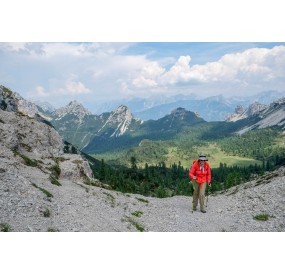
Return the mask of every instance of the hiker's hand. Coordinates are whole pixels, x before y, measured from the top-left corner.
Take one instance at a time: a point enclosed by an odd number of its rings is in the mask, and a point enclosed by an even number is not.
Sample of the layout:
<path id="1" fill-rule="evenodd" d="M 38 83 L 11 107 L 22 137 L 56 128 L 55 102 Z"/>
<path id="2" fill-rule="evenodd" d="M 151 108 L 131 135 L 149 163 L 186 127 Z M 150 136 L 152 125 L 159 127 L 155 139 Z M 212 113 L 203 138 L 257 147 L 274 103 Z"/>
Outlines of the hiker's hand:
<path id="1" fill-rule="evenodd" d="M 208 181 L 208 186 L 211 187 L 211 183 L 209 182 Z"/>

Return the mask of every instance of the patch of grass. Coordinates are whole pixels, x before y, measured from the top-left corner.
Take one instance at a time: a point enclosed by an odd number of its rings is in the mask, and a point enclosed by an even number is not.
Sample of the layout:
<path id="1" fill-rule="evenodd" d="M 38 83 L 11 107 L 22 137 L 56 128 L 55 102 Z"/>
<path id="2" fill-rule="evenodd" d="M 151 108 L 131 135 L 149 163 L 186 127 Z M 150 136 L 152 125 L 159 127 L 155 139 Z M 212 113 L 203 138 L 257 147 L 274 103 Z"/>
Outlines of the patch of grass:
<path id="1" fill-rule="evenodd" d="M 220 165 L 220 163 L 225 163 L 228 165 L 226 166 L 231 166 L 235 165 L 240 167 L 244 167 L 257 164 L 258 165 L 262 165 L 262 162 L 254 159 L 253 158 L 243 157 L 235 155 L 236 156 L 226 154 L 216 143 L 208 143 L 207 145 L 198 147 L 199 148 L 195 148 L 197 151 L 196 156 L 196 158 L 200 151 L 201 152 L 205 152 L 205 154 L 209 157 L 210 165 L 211 163 L 211 168 L 218 168 Z"/>
<path id="2" fill-rule="evenodd" d="M 32 147 L 26 144 L 22 143 L 20 143 L 20 146 L 29 152 L 33 151 L 32 150 Z"/>
<path id="3" fill-rule="evenodd" d="M 143 212 L 139 211 L 135 211 L 131 213 L 133 216 L 140 217 L 142 216 Z"/>
<path id="4" fill-rule="evenodd" d="M 49 180 L 50 178 L 50 182 L 54 185 L 61 186 L 60 182 L 52 175 L 50 175 Z"/>
<path id="5" fill-rule="evenodd" d="M 72 163 L 77 164 L 78 164 L 78 165 L 83 163 L 83 161 L 81 160 L 73 160 Z"/>
<path id="6" fill-rule="evenodd" d="M 111 204 L 111 207 L 115 207 L 115 197 L 111 194 L 106 192 L 102 192 L 107 196 L 107 198 Z"/>
<path id="7" fill-rule="evenodd" d="M 55 179 L 59 179 L 59 178 L 61 171 L 60 167 L 59 166 L 57 162 L 55 165 L 54 165 L 50 168 L 51 174 Z"/>
<path id="8" fill-rule="evenodd" d="M 59 230 L 55 228 L 51 227 L 49 227 L 48 230 L 48 232 L 59 232 Z"/>
<path id="9" fill-rule="evenodd" d="M 129 217 L 129 221 L 138 231 L 142 232 L 146 231 L 145 230 L 139 223 L 134 220 L 130 218 Z"/>
<path id="10" fill-rule="evenodd" d="M 149 201 L 142 198 L 138 198 L 136 197 L 137 200 L 145 203 L 149 203 Z"/>
<path id="11" fill-rule="evenodd" d="M 10 232 L 11 230 L 11 226 L 9 224 L 5 223 L 1 223 L 0 226 L 0 231 L 3 232 Z"/>
<path id="12" fill-rule="evenodd" d="M 35 160 L 33 160 L 28 157 L 24 155 L 19 153 L 20 152 L 17 152 L 17 156 L 18 154 L 24 161 L 27 166 L 37 167 L 38 165 L 37 161 Z"/>
<path id="13" fill-rule="evenodd" d="M 270 217 L 274 218 L 274 216 L 273 215 L 265 214 L 258 214 L 260 215 L 256 215 L 254 218 L 254 219 L 263 221 L 267 221 Z"/>
<path id="14" fill-rule="evenodd" d="M 49 209 L 47 208 L 46 208 L 42 211 L 41 212 L 44 217 L 50 217 L 51 215 L 51 213 Z"/>
<path id="15" fill-rule="evenodd" d="M 43 188 L 40 187 L 33 183 L 32 182 L 32 186 L 33 186 L 42 191 L 48 198 L 52 198 L 53 196 L 51 193 Z"/>

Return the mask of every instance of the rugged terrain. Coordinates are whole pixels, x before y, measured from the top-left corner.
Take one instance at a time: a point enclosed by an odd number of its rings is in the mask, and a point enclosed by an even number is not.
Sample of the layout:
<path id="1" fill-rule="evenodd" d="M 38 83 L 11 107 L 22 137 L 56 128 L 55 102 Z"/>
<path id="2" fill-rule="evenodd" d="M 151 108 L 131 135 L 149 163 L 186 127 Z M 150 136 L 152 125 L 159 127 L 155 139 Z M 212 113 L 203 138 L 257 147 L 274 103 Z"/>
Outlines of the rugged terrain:
<path id="1" fill-rule="evenodd" d="M 205 232 L 238 231 L 285 231 L 285 169 L 282 168 L 253 181 L 230 189 L 223 193 L 209 196 L 208 201 L 207 214 L 198 211 L 191 213 L 191 197 L 178 196 L 169 198 L 161 199 L 133 194 L 125 194 L 94 186 L 89 185 L 90 181 L 96 182 L 99 187 L 99 182 L 92 178 L 92 173 L 87 162 L 80 155 L 63 153 L 63 144 L 57 132 L 51 127 L 43 123 L 17 113 L 0 110 L 0 206 L 0 218 L 1 230 L 21 232 L 56 231 L 66 232 L 83 231 L 99 232 L 124 231 L 186 232 L 191 231 Z M 257 220 L 253 217 L 261 214 L 266 214 L 269 220 L 263 221 Z M 59 176 L 56 184 L 50 179 L 56 176 L 55 170 Z"/>
<path id="2" fill-rule="evenodd" d="M 72 170 L 66 168 L 71 164 L 72 156 L 69 160 L 63 161 L 61 167 L 64 175 L 60 179 L 61 186 L 55 186 L 49 183 L 45 173 L 35 168 L 26 169 L 22 164 L 15 165 L 11 162 L 1 162 L 0 170 L 1 174 L 1 209 L 0 224 L 8 224 L 12 231 L 50 231 L 73 232 L 80 231 L 105 232 L 118 231 L 122 232 L 137 231 L 172 232 L 214 232 L 231 231 L 238 232 L 285 231 L 285 225 L 285 169 L 281 169 L 273 174 L 269 174 L 262 179 L 244 184 L 230 189 L 222 194 L 208 196 L 207 211 L 206 215 L 198 211 L 191 212 L 191 197 L 179 196 L 161 199 L 132 194 L 125 194 L 83 184 L 76 175 L 72 178 Z M 54 196 L 50 199 L 40 190 L 32 185 L 34 184 L 47 190 Z M 261 214 L 268 214 L 269 219 L 265 221 L 256 220 L 254 217 Z M 65 177 L 69 174 L 70 178 Z"/>

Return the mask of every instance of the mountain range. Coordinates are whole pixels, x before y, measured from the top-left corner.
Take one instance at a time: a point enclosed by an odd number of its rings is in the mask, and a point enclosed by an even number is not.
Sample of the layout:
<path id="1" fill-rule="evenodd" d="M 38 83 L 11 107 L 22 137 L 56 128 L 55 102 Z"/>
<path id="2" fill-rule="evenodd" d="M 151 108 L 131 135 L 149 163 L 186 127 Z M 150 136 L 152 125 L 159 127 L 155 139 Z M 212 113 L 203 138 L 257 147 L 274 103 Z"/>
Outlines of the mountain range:
<path id="1" fill-rule="evenodd" d="M 255 102 L 258 102 L 262 104 L 268 104 L 284 96 L 285 92 L 280 92 L 271 90 L 273 91 L 267 91 L 261 92 L 252 96 L 246 96 L 242 97 L 237 95 L 233 97 L 226 97 L 222 95 L 213 96 L 205 98 L 201 98 L 194 94 L 188 95 L 183 95 L 178 93 L 174 96 L 152 97 L 146 99 L 140 98 L 127 99 L 119 101 L 110 101 L 107 103 L 93 103 L 88 106 L 93 113 L 98 115 L 102 113 L 114 111 L 118 107 L 116 106 L 124 105 L 128 106 L 132 111 L 135 117 L 139 118 L 145 121 L 151 119 L 156 120 L 168 114 L 173 110 L 180 107 L 196 112 L 204 119 L 207 121 L 223 121 L 227 115 L 234 112 L 236 106 L 241 105 L 245 108 L 249 107 L 249 105 Z"/>
<path id="2" fill-rule="evenodd" d="M 47 103 L 39 105 L 28 101 L 24 99 L 18 94 L 14 93 L 1 85 L 0 90 L 0 103 L 4 109 L 11 110 L 17 110 L 32 117 L 35 116 L 53 125 L 64 140 L 74 145 L 86 153 L 93 154 L 122 151 L 137 147 L 145 140 L 158 141 L 173 141 L 179 139 L 185 139 L 189 138 L 189 133 L 193 133 L 201 131 L 200 135 L 200 139 L 204 139 L 210 137 L 222 138 L 234 134 L 242 134 L 254 129 L 260 129 L 274 126 L 284 131 L 285 117 L 285 101 L 284 97 L 274 101 L 269 104 L 260 103 L 256 101 L 251 104 L 247 107 L 240 105 L 236 106 L 235 112 L 226 116 L 224 121 L 207 121 L 197 112 L 190 111 L 180 107 L 174 109 L 169 113 L 161 118 L 154 120 L 143 120 L 135 117 L 130 108 L 124 105 L 121 105 L 111 112 L 106 112 L 99 115 L 94 115 L 80 103 L 76 101 L 72 101 L 64 107 L 58 109 L 54 109 Z M 207 101 L 196 101 L 196 104 L 208 102 L 204 109 L 210 111 L 207 113 L 215 113 L 215 107 L 221 106 L 221 102 L 227 103 L 222 96 L 205 99 Z M 260 94 L 260 99 L 265 100 L 264 94 Z M 272 98 L 271 92 L 267 98 Z M 16 99 L 11 102 L 11 96 Z"/>
<path id="3" fill-rule="evenodd" d="M 225 121 L 215 122 L 208 122 L 201 117 L 195 112 L 190 111 L 180 107 L 175 109 L 169 114 L 157 120 L 149 120 L 145 121 L 135 118 L 130 109 L 126 106 L 120 106 L 114 111 L 97 116 L 93 115 L 80 104 L 73 101 L 59 112 L 54 112 L 50 121 L 63 137 L 69 142 L 74 144 L 88 153 L 100 153 L 111 150 L 131 148 L 133 146 L 138 146 L 142 140 L 169 140 L 174 139 L 184 131 L 200 125 L 206 125 L 210 126 L 219 125 L 215 129 L 222 137 L 223 133 L 218 129 L 227 128 L 232 128 L 223 134 L 244 133 L 252 129 L 259 129 L 274 126 L 284 129 L 285 117 L 285 99 L 282 98 L 267 105 L 254 102 L 248 108 L 238 107 L 235 113 L 228 115 Z M 208 134 L 214 129 L 210 127 Z"/>
<path id="4" fill-rule="evenodd" d="M 202 135 L 207 136 L 211 135 L 222 136 L 238 133 L 241 134 L 253 129 L 259 129 L 274 126 L 284 129 L 285 121 L 285 99 L 281 98 L 268 104 L 260 103 L 256 101 L 251 104 L 247 107 L 240 105 L 236 106 L 235 111 L 231 114 L 227 114 L 224 121 L 206 121 L 200 114 L 200 112 L 193 112 L 181 107 L 176 108 L 161 118 L 154 120 L 143 120 L 135 117 L 128 106 L 122 105 L 110 112 L 106 112 L 99 115 L 93 114 L 77 101 L 72 101 L 67 105 L 58 109 L 53 109 L 50 105 L 46 103 L 40 106 L 24 99 L 19 95 L 14 93 L 1 85 L 0 104 L 8 110 L 15 110 L 16 108 L 21 112 L 30 116 L 38 115 L 51 123 L 59 133 L 63 139 L 89 154 L 100 153 L 129 149 L 138 146 L 144 140 L 151 140 L 155 141 L 172 140 L 179 138 L 185 133 L 187 139 L 187 133 L 196 131 L 197 127 L 207 127 Z M 191 100 L 193 105 L 196 101 L 197 106 L 203 103 L 205 112 L 207 109 L 209 113 L 220 112 L 220 107 L 229 104 L 229 100 L 225 100 L 222 96 L 199 100 Z M 10 97 L 12 94 L 17 102 L 17 107 L 10 103 Z M 151 108 L 160 108 L 172 106 L 173 103 L 166 104 Z M 260 93 L 260 98 L 265 101 L 264 93 Z M 267 99 L 273 98 L 272 93 L 268 95 Z M 234 102 L 241 102 L 242 100 L 235 99 Z M 184 103 L 189 101 L 188 99 L 184 99 Z"/>

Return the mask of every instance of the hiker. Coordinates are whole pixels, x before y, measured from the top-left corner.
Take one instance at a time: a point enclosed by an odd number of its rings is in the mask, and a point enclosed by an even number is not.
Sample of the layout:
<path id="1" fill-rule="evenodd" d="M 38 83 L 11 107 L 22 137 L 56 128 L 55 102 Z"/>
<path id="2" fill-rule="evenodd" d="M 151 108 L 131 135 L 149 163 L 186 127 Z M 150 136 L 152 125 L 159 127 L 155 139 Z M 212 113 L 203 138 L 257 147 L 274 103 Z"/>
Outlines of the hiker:
<path id="1" fill-rule="evenodd" d="M 194 191 L 193 194 L 193 211 L 197 210 L 198 199 L 199 199 L 200 209 L 202 213 L 206 213 L 205 206 L 205 195 L 206 185 L 207 183 L 210 187 L 211 185 L 211 170 L 206 155 L 200 155 L 198 159 L 198 160 L 193 161 L 192 167 L 189 170 L 189 177 L 192 182 Z"/>

